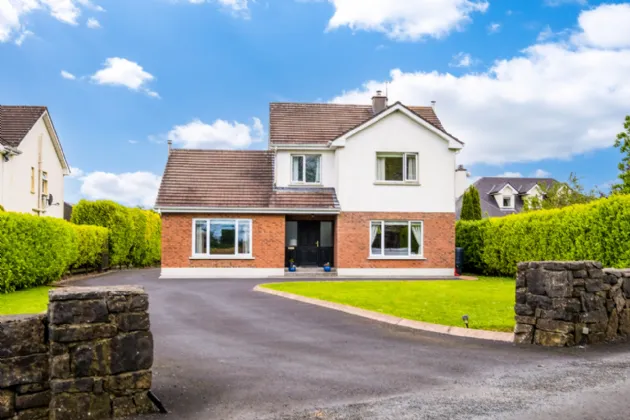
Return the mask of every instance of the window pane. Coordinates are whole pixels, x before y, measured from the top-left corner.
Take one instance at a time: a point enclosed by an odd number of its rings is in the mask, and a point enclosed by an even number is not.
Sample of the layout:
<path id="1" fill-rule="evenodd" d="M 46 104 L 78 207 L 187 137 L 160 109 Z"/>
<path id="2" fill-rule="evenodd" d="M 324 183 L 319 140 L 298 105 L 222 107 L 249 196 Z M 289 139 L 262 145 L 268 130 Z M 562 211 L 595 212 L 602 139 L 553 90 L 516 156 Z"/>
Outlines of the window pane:
<path id="1" fill-rule="evenodd" d="M 195 254 L 207 254 L 207 223 L 205 220 L 201 221 L 199 220 L 195 222 L 195 237 L 194 235 L 195 245 L 194 243 Z"/>
<path id="2" fill-rule="evenodd" d="M 422 223 L 411 223 L 411 255 L 422 255 L 421 249 L 422 235 Z"/>
<path id="3" fill-rule="evenodd" d="M 249 221 L 238 221 L 238 254 L 251 254 L 251 227 Z"/>
<path id="4" fill-rule="evenodd" d="M 303 175 L 303 156 L 293 156 L 292 167 L 292 181 L 297 182 L 302 182 L 304 178 Z"/>
<path id="5" fill-rule="evenodd" d="M 386 180 L 385 179 L 385 158 L 381 157 L 377 157 L 377 175 L 376 179 L 380 181 Z"/>
<path id="6" fill-rule="evenodd" d="M 401 224 L 385 223 L 385 244 L 384 255 L 389 256 L 408 256 L 408 246 L 409 234 L 408 223 Z"/>
<path id="7" fill-rule="evenodd" d="M 285 242 L 285 246 L 289 247 L 292 246 L 297 246 L 297 233 L 298 225 L 297 221 L 287 221 L 286 224 Z"/>
<path id="8" fill-rule="evenodd" d="M 320 160 L 320 156 L 316 155 L 307 155 L 306 158 L 306 167 L 305 182 L 316 183 L 320 182 L 319 165 Z"/>
<path id="9" fill-rule="evenodd" d="M 385 180 L 390 181 L 403 181 L 403 157 L 384 157 L 385 165 Z"/>
<path id="10" fill-rule="evenodd" d="M 227 221 L 223 222 L 210 221 L 210 254 L 221 255 L 228 255 L 235 254 L 235 223 Z"/>
<path id="11" fill-rule="evenodd" d="M 407 155 L 407 175 L 406 180 L 417 180 L 417 164 L 416 155 Z"/>
<path id="12" fill-rule="evenodd" d="M 325 221 L 320 223 L 320 247 L 333 247 L 333 235 L 332 228 L 333 224 L 329 221 Z"/>
<path id="13" fill-rule="evenodd" d="M 370 231 L 371 245 L 371 255 L 382 255 L 381 242 L 382 235 L 381 228 L 381 222 L 372 222 Z"/>

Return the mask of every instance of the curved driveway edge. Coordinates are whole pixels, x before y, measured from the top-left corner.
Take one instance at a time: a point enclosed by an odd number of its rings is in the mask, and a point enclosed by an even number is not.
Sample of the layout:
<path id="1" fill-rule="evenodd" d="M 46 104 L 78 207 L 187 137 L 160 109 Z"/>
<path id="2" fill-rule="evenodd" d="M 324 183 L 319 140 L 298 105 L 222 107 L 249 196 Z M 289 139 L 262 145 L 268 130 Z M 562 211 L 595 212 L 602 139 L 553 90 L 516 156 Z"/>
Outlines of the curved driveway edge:
<path id="1" fill-rule="evenodd" d="M 346 305 L 322 300 L 270 289 L 257 285 L 252 289 L 255 291 L 274 295 L 339 311 L 381 322 L 413 329 L 427 331 L 455 336 L 506 342 L 513 342 L 513 333 L 508 333 L 483 330 L 479 330 L 429 323 L 407 319 Z"/>

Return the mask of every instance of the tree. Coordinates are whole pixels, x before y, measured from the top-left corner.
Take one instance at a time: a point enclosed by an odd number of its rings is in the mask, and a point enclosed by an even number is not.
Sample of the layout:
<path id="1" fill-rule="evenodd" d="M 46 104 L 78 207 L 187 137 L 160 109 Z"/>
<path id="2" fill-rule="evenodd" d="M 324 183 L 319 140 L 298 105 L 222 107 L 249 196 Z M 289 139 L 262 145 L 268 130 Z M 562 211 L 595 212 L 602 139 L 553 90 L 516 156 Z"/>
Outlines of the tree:
<path id="1" fill-rule="evenodd" d="M 460 216 L 461 220 L 482 220 L 482 215 L 479 192 L 474 185 L 468 188 L 464 194 L 462 204 L 462 208 Z"/>
<path id="2" fill-rule="evenodd" d="M 571 173 L 567 182 L 554 182 L 549 185 L 545 182 L 538 184 L 541 195 L 534 195 L 523 199 L 524 202 L 523 211 L 531 211 L 543 209 L 549 209 L 560 208 L 575 204 L 584 204 L 604 196 L 604 194 L 597 189 L 586 192 L 579 179 L 575 173 Z"/>
<path id="3" fill-rule="evenodd" d="M 615 147 L 619 148 L 623 156 L 622 160 L 618 166 L 619 171 L 621 172 L 618 177 L 621 181 L 620 183 L 613 185 L 612 192 L 616 194 L 630 194 L 630 116 L 626 116 L 624 126 L 624 131 L 618 134 L 615 143 Z"/>

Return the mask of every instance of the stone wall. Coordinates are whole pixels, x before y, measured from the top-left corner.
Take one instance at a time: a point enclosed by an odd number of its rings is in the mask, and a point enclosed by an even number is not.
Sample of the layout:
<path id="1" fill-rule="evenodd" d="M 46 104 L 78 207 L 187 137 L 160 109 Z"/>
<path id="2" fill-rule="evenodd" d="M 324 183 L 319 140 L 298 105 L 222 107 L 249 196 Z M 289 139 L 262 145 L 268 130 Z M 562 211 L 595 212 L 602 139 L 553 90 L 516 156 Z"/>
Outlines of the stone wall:
<path id="1" fill-rule="evenodd" d="M 152 378 L 151 369 L 153 361 L 153 339 L 149 328 L 148 297 L 142 288 L 130 286 L 121 287 L 71 288 L 54 289 L 49 294 L 50 301 L 47 314 L 17 318 L 0 317 L 0 419 L 23 420 L 94 419 L 126 416 L 157 411 L 149 396 Z"/>
<path id="2" fill-rule="evenodd" d="M 545 346 L 570 346 L 619 340 L 630 336 L 630 270 L 603 269 L 601 263 L 593 261 L 581 262 L 527 262 L 519 264 L 516 282 L 516 314 L 515 343 L 532 343 Z"/>
<path id="3" fill-rule="evenodd" d="M 46 338 L 47 318 L 43 315 L 8 317 L 0 317 L 0 419 L 31 420 L 48 419 L 49 411 L 50 394 L 48 381 L 49 373 L 49 346 Z"/>

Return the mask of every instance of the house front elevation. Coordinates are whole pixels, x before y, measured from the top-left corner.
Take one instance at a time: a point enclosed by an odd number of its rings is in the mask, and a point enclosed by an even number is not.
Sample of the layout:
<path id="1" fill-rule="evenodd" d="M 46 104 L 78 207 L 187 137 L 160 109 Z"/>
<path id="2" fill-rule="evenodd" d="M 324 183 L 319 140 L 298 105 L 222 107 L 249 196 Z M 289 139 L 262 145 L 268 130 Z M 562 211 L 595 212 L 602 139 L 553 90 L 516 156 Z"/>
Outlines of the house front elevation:
<path id="1" fill-rule="evenodd" d="M 387 99 L 378 92 L 371 105 L 271 103 L 269 149 L 262 151 L 231 151 L 171 149 L 156 204 L 162 216 L 162 277 L 218 277 L 281 276 L 292 262 L 299 268 L 332 265 L 341 276 L 452 276 L 454 271 L 455 225 L 455 156 L 464 144 L 445 130 L 432 107 L 408 107 L 400 103 L 388 106 Z"/>

